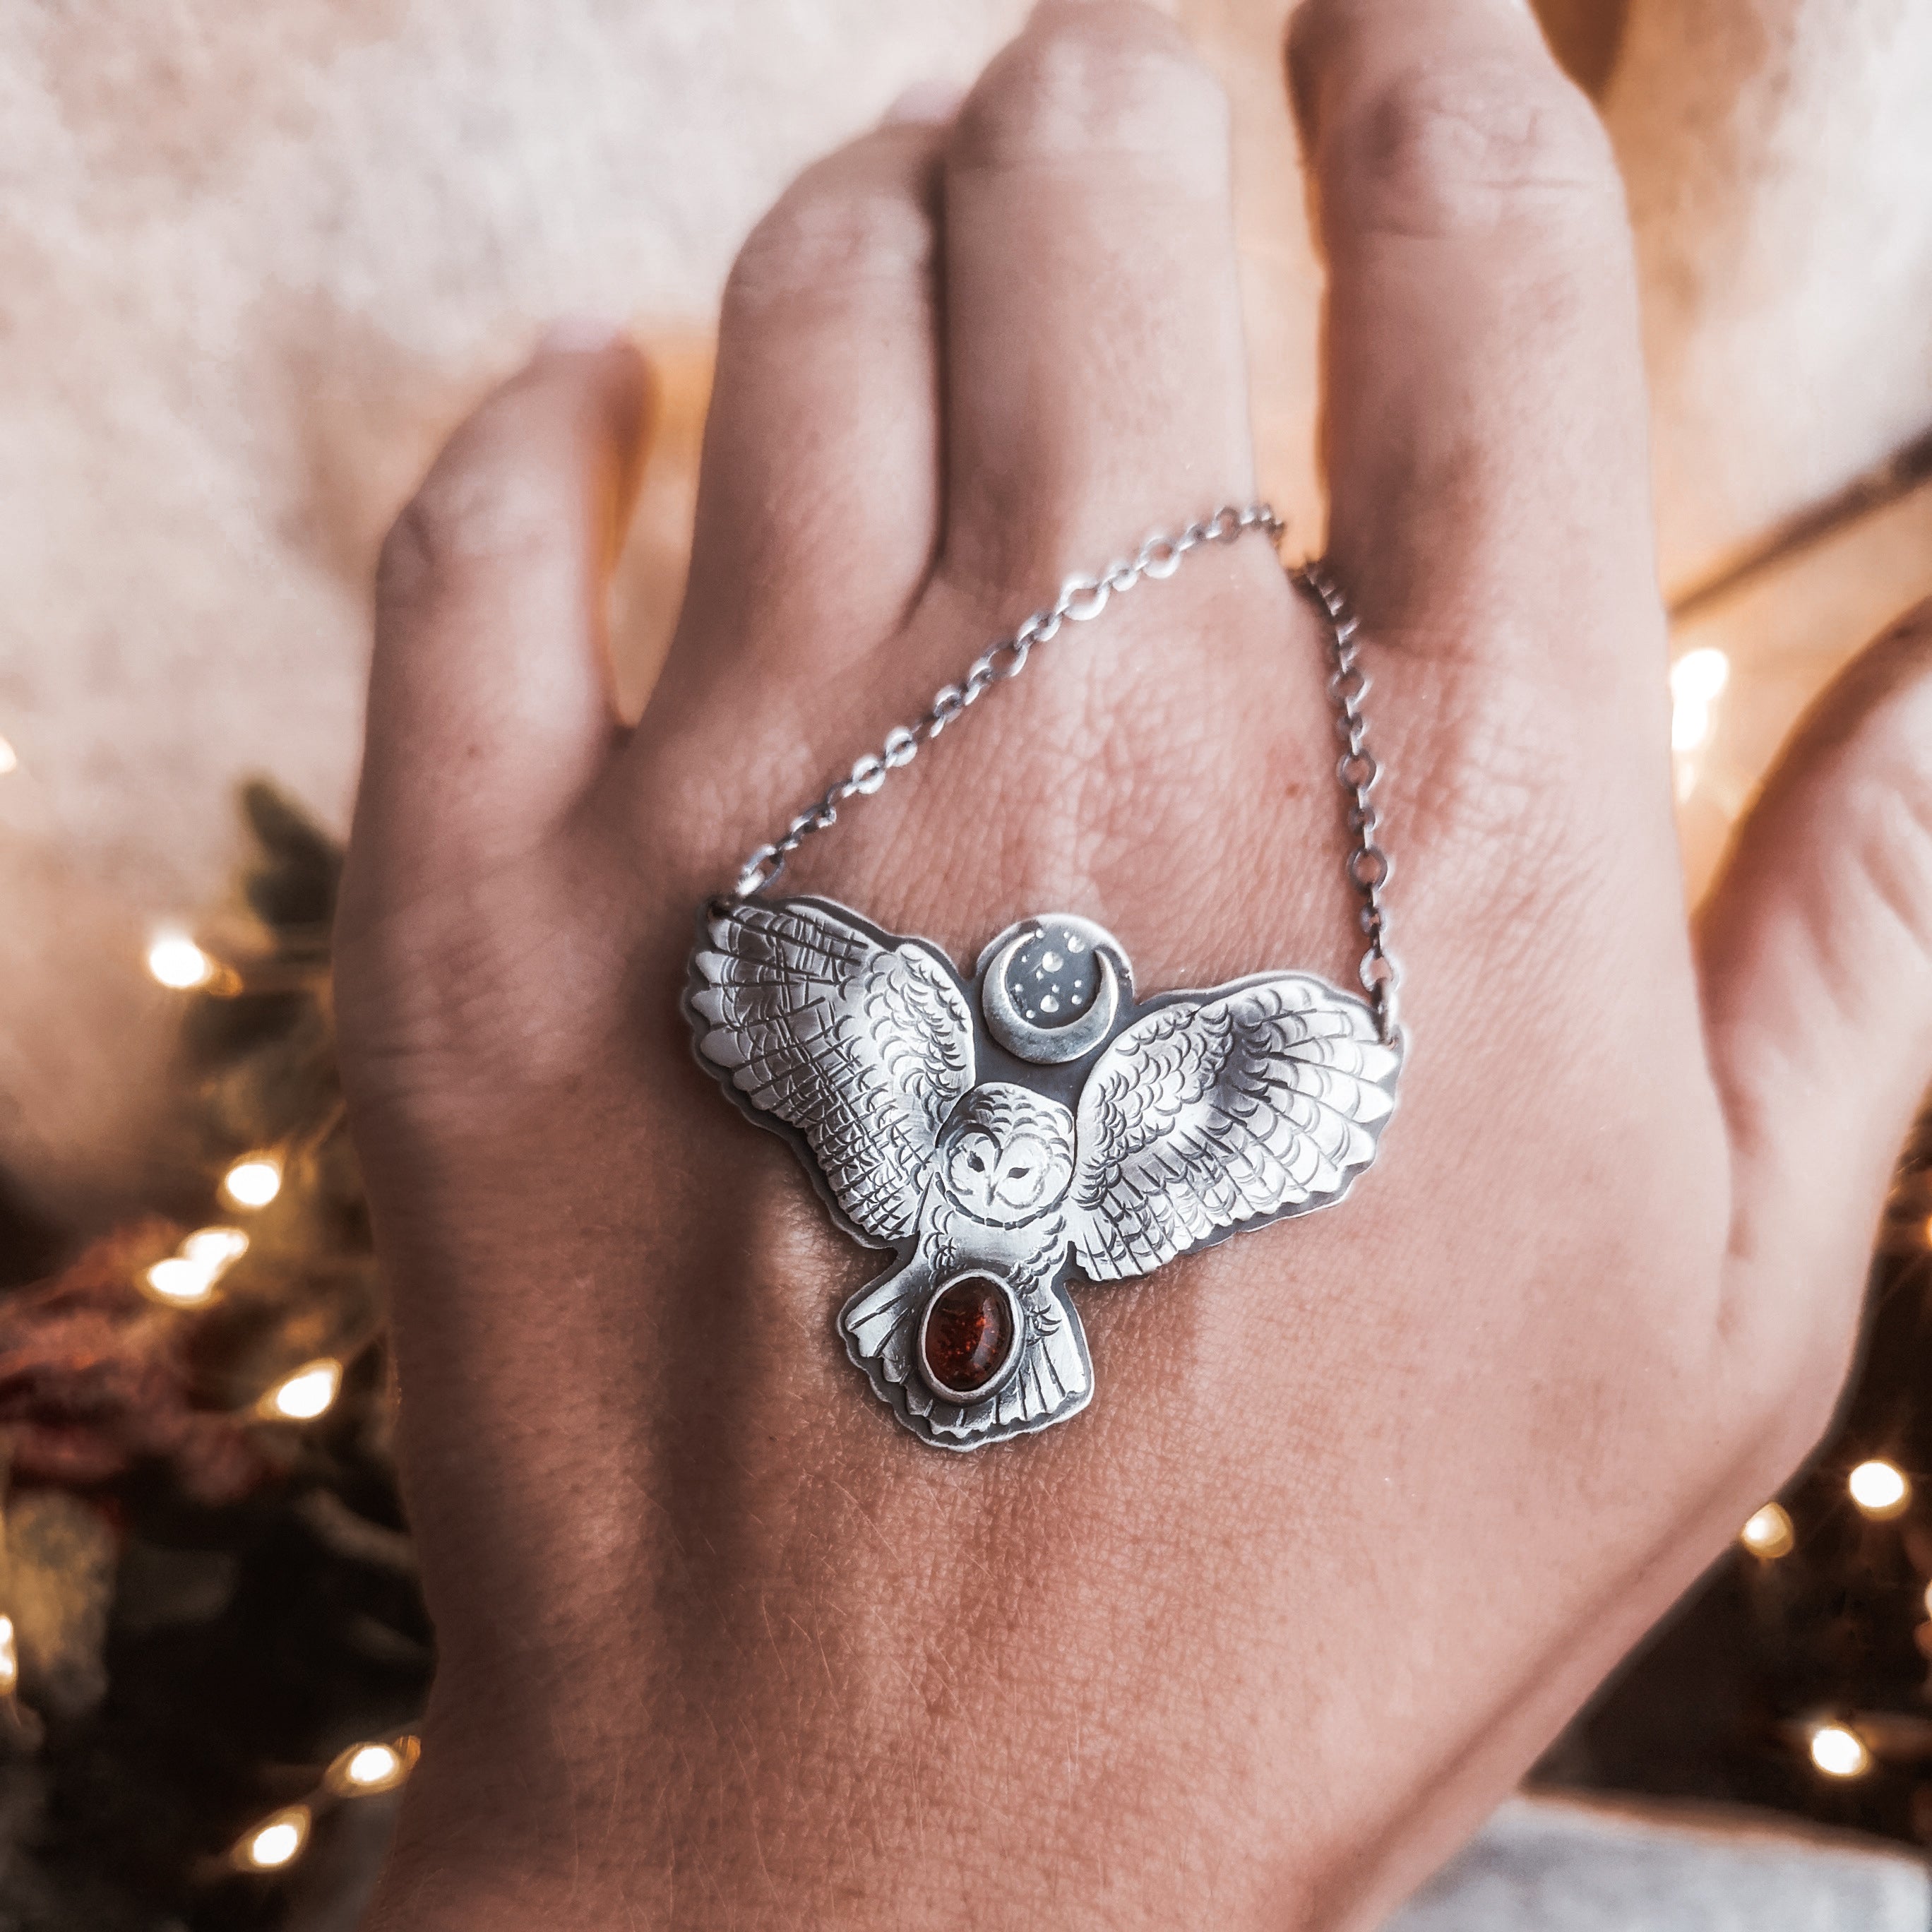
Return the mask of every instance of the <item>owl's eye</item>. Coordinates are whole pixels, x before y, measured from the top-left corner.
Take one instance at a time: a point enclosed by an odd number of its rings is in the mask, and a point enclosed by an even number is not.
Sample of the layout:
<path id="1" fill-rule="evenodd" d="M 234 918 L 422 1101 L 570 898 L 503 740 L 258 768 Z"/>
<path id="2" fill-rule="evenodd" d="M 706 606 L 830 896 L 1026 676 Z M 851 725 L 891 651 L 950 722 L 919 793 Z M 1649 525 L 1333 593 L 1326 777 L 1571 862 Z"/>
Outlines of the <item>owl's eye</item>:
<path id="1" fill-rule="evenodd" d="M 975 1173 L 984 1173 L 986 1170 L 985 1162 L 980 1156 L 976 1154 L 969 1153 L 968 1156 L 968 1165 Z"/>
<path id="2" fill-rule="evenodd" d="M 1025 1178 L 1033 1172 L 1030 1167 L 1020 1166 L 1013 1168 L 1009 1170 L 1010 1177 L 1016 1180 Z"/>

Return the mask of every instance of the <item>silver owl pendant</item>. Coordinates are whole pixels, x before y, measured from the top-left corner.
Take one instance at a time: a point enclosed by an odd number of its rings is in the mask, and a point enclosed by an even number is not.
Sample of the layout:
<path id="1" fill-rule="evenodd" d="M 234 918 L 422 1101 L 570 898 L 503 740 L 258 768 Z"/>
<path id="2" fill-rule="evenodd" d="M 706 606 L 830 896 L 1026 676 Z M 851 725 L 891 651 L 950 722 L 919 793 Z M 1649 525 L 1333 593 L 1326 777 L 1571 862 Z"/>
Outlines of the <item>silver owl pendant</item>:
<path id="1" fill-rule="evenodd" d="M 1204 992 L 1171 992 L 1137 1004 L 1129 958 L 1112 934 L 1085 919 L 1056 914 L 1018 922 L 988 945 L 969 981 L 928 941 L 890 934 L 836 903 L 802 898 L 734 902 L 706 915 L 683 1001 L 699 1060 L 751 1120 L 790 1141 L 837 1224 L 862 1244 L 892 1250 L 892 1265 L 845 1303 L 837 1323 L 851 1358 L 904 1424 L 931 1444 L 963 1451 L 1066 1420 L 1088 1402 L 1093 1369 L 1069 1276 L 1100 1283 L 1146 1274 L 1185 1252 L 1339 1200 L 1372 1160 L 1396 1099 L 1401 1045 L 1383 1042 L 1368 1004 L 1306 973 L 1264 972 Z"/>

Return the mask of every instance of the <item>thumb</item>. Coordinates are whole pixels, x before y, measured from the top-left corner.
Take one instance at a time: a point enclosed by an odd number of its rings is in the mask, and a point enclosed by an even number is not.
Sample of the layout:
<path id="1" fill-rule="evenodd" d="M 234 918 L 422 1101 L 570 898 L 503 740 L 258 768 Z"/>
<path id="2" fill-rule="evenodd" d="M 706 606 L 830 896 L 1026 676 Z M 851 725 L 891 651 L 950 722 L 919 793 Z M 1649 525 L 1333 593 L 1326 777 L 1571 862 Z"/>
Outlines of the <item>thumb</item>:
<path id="1" fill-rule="evenodd" d="M 1770 1298 L 1816 1324 L 1789 1338 L 1807 1353 L 1812 1373 L 1840 1371 L 1856 1318 L 1875 1225 L 1896 1160 L 1932 1071 L 1932 603 L 1927 603 L 1856 658 L 1828 687 L 1798 726 L 1744 823 L 1699 920 L 1698 943 L 1709 1052 L 1734 1150 L 1732 1258 L 1754 1302 Z"/>

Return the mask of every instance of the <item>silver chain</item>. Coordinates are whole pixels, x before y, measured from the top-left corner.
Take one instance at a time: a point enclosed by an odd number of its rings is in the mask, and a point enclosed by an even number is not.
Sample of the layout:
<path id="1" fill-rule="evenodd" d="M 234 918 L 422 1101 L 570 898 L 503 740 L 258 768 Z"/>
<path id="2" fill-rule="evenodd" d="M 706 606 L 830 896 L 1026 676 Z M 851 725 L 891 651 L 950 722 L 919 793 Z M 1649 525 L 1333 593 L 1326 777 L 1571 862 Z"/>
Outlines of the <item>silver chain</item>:
<path id="1" fill-rule="evenodd" d="M 1392 873 L 1392 860 L 1376 839 L 1381 816 L 1371 795 L 1380 777 L 1380 765 L 1366 748 L 1367 721 L 1362 707 L 1372 683 L 1360 660 L 1359 622 L 1321 560 L 1290 571 L 1291 579 L 1322 609 L 1329 637 L 1331 670 L 1326 688 L 1335 708 L 1336 733 L 1345 747 L 1335 769 L 1346 801 L 1346 822 L 1354 841 L 1343 864 L 1346 877 L 1361 901 L 1358 921 L 1369 943 L 1358 968 L 1358 977 L 1370 1000 L 1384 1042 L 1392 1042 L 1397 1030 L 1396 997 L 1401 977 L 1399 965 L 1388 949 L 1389 920 L 1384 894 Z"/>
<path id="2" fill-rule="evenodd" d="M 1232 542 L 1257 529 L 1278 543 L 1286 526 L 1268 503 L 1240 508 L 1226 504 L 1174 536 L 1149 536 L 1131 560 L 1116 562 L 1095 577 L 1066 579 L 1053 604 L 1030 616 L 1010 634 L 987 646 L 958 682 L 942 686 L 921 718 L 888 732 L 879 752 L 863 754 L 813 803 L 795 815 L 778 838 L 755 848 L 741 868 L 731 898 L 748 899 L 773 884 L 806 838 L 837 824 L 840 807 L 854 797 L 877 794 L 890 772 L 907 764 L 997 683 L 1018 676 L 1034 646 L 1050 641 L 1066 622 L 1085 622 L 1100 616 L 1114 596 L 1133 590 L 1144 578 L 1162 580 L 1172 575 L 1186 554 L 1204 544 Z M 1348 802 L 1348 823 L 1355 841 L 1344 864 L 1349 882 L 1362 899 L 1359 921 L 1370 943 L 1358 970 L 1384 1041 L 1394 1037 L 1399 969 L 1387 950 L 1388 915 L 1382 896 L 1391 871 L 1390 859 L 1376 840 L 1379 816 L 1370 796 L 1380 770 L 1365 747 L 1366 721 L 1360 707 L 1370 682 L 1359 662 L 1357 620 L 1319 562 L 1290 572 L 1292 580 L 1318 603 L 1326 616 L 1334 668 L 1327 686 L 1336 710 L 1336 730 L 1346 748 L 1336 768 Z"/>

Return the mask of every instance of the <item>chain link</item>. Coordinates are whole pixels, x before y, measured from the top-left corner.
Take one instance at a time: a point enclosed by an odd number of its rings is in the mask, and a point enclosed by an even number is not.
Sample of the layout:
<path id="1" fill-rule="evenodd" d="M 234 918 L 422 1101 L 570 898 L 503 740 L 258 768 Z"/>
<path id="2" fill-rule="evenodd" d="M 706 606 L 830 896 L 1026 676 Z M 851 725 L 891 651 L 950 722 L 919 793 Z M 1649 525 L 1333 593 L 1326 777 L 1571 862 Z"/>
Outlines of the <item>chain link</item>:
<path id="1" fill-rule="evenodd" d="M 1384 894 L 1392 874 L 1392 860 L 1377 839 L 1381 815 L 1371 794 L 1380 777 L 1380 766 L 1366 747 L 1367 721 L 1362 706 L 1372 686 L 1370 676 L 1360 662 L 1359 622 L 1322 560 L 1291 570 L 1291 578 L 1322 610 L 1328 634 L 1331 668 L 1327 688 L 1335 709 L 1335 729 L 1343 748 L 1335 770 L 1346 802 L 1346 820 L 1353 842 L 1343 864 L 1346 878 L 1360 900 L 1358 922 L 1369 944 L 1357 968 L 1360 983 L 1370 998 L 1383 1042 L 1391 1042 L 1397 1030 L 1396 998 L 1401 976 L 1399 965 L 1388 949 L 1390 922 Z"/>
<path id="2" fill-rule="evenodd" d="M 1052 605 L 1028 616 L 1011 635 L 996 641 L 975 659 L 959 681 L 942 687 L 925 713 L 911 725 L 894 728 L 878 752 L 862 755 L 814 802 L 797 814 L 778 838 L 752 852 L 740 871 L 732 897 L 740 899 L 752 897 L 772 884 L 806 838 L 836 824 L 840 807 L 854 796 L 877 794 L 890 772 L 906 764 L 996 685 L 1020 675 L 1034 646 L 1051 641 L 1066 622 L 1087 622 L 1101 615 L 1114 596 L 1132 590 L 1144 578 L 1161 580 L 1172 575 L 1186 554 L 1204 544 L 1232 542 L 1251 530 L 1261 530 L 1276 541 L 1285 527 L 1268 505 L 1258 504 L 1244 508 L 1224 505 L 1175 536 L 1157 534 L 1145 540 L 1132 560 L 1116 562 L 1095 578 L 1070 578 Z"/>
<path id="3" fill-rule="evenodd" d="M 863 754 L 815 801 L 794 816 L 782 834 L 748 855 L 730 898 L 752 898 L 772 884 L 806 838 L 832 827 L 848 800 L 880 791 L 890 772 L 908 764 L 995 685 L 1019 676 L 1035 646 L 1052 640 L 1066 622 L 1086 622 L 1100 616 L 1115 595 L 1132 591 L 1143 579 L 1166 580 L 1190 552 L 1205 544 L 1232 542 L 1253 530 L 1278 542 L 1286 526 L 1268 504 L 1224 505 L 1175 535 L 1158 533 L 1144 541 L 1131 560 L 1117 561 L 1094 578 L 1070 578 L 1054 602 L 980 653 L 958 682 L 943 686 L 917 721 L 889 730 L 879 751 Z M 1292 570 L 1292 580 L 1318 604 L 1326 617 L 1333 667 L 1327 688 L 1336 708 L 1336 731 L 1345 748 L 1336 769 L 1348 803 L 1347 821 L 1354 840 L 1344 864 L 1348 880 L 1362 901 L 1358 922 L 1370 944 L 1358 969 L 1384 1042 L 1394 1037 L 1399 969 L 1387 946 L 1388 920 L 1383 895 L 1391 872 L 1390 859 L 1376 840 L 1379 817 L 1371 795 L 1380 770 L 1366 747 L 1366 721 L 1361 708 L 1370 680 L 1359 662 L 1357 620 L 1320 562 Z"/>

